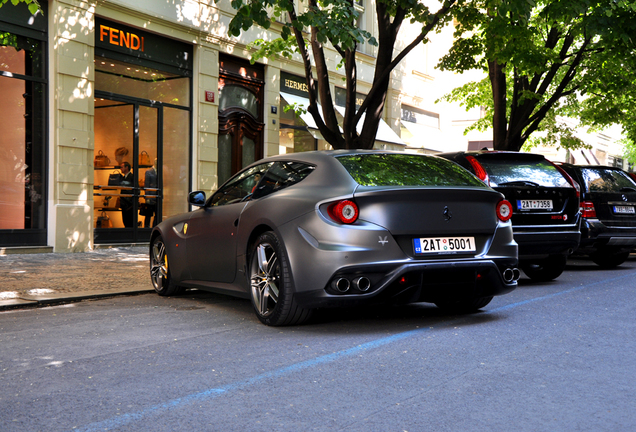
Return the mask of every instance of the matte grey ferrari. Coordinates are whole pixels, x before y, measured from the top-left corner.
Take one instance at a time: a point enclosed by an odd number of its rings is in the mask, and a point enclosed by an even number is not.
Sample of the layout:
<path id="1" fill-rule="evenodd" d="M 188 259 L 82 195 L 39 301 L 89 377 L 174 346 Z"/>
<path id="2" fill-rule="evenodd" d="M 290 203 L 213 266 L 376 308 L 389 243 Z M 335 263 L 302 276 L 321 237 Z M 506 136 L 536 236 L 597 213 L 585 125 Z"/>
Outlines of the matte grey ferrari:
<path id="1" fill-rule="evenodd" d="M 203 191 L 190 192 L 188 201 L 196 210 L 166 219 L 152 230 L 150 245 L 150 270 L 153 286 L 159 295 L 175 295 L 189 287 L 250 298 L 257 317 L 266 325 L 293 325 L 305 322 L 317 308 L 352 307 L 365 304 L 397 304 L 428 302 L 454 312 L 472 312 L 484 307 L 496 296 L 513 291 L 519 278 L 517 249 L 511 225 L 512 206 L 505 198 L 455 163 L 439 157 L 384 151 L 320 151 L 274 156 L 253 163 L 232 177 L 208 198 Z"/>

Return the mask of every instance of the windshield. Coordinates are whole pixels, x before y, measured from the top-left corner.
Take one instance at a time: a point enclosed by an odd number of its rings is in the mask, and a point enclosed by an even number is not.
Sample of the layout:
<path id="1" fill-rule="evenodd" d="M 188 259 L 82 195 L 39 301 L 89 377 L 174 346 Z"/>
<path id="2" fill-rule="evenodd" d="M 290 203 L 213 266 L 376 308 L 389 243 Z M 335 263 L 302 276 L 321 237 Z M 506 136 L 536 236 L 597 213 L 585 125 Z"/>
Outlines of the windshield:
<path id="1" fill-rule="evenodd" d="M 336 157 L 346 169 L 356 182 L 362 186 L 467 186 L 487 188 L 486 185 L 466 170 L 453 162 L 434 156 L 429 156 L 406 154 L 361 154 Z"/>

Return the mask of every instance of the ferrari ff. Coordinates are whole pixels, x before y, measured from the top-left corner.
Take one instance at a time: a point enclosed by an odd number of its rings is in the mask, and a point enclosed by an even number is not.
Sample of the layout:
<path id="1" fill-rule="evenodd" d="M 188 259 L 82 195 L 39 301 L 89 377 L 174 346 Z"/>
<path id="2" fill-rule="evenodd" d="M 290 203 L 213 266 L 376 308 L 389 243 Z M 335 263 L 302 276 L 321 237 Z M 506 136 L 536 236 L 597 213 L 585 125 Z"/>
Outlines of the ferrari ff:
<path id="1" fill-rule="evenodd" d="M 517 250 L 511 226 L 512 205 L 504 197 L 457 164 L 439 157 L 382 151 L 341 151 L 299 152 L 266 158 L 251 164 L 228 180 L 208 198 L 203 191 L 190 192 L 188 202 L 197 210 L 168 218 L 154 228 L 150 243 L 150 270 L 152 283 L 158 295 L 175 295 L 189 287 L 250 298 L 257 317 L 266 325 L 296 325 L 306 321 L 315 309 L 333 307 L 352 307 L 365 304 L 400 304 L 426 301 L 453 312 L 468 313 L 484 307 L 497 295 L 515 290 L 519 276 Z"/>

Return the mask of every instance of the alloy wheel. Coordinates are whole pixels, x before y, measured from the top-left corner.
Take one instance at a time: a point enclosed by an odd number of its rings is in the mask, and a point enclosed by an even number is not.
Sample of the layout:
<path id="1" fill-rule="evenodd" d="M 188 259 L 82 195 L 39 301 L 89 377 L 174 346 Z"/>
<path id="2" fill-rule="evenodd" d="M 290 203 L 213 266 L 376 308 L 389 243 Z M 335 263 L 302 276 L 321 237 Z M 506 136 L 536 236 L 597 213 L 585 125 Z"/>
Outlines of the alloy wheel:
<path id="1" fill-rule="evenodd" d="M 276 253 L 273 247 L 268 243 L 262 243 L 257 246 L 256 251 L 252 260 L 251 292 L 257 312 L 262 316 L 267 316 L 272 313 L 278 302 L 279 297 L 280 269 L 279 261 Z"/>
<path id="2" fill-rule="evenodd" d="M 165 245 L 161 239 L 157 239 L 154 243 L 152 248 L 151 269 L 151 278 L 154 288 L 158 291 L 162 290 L 164 282 L 168 274 L 168 263 Z"/>

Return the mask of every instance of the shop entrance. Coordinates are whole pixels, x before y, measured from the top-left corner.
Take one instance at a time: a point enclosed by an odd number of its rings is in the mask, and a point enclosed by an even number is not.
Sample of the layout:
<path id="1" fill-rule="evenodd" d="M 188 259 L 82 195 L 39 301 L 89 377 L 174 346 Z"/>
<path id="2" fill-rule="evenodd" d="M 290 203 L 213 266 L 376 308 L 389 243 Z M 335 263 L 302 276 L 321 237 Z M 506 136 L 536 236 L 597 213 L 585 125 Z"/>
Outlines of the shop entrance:
<path id="1" fill-rule="evenodd" d="M 187 194 L 191 190 L 192 70 L 192 46 L 154 33 L 96 17 L 95 47 L 94 172 L 94 240 L 95 244 L 116 243 L 147 242 L 153 226 L 168 217 L 188 211 Z"/>
<path id="2" fill-rule="evenodd" d="M 163 111 L 161 106 L 153 106 L 136 101 L 130 101 L 98 97 L 95 101 L 94 222 L 94 237 L 96 243 L 123 242 L 148 242 L 151 229 L 161 218 L 162 212 L 162 168 L 160 153 L 162 146 L 162 127 Z"/>

